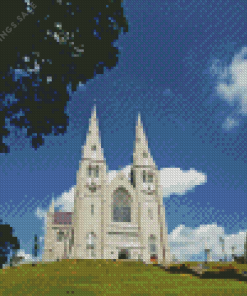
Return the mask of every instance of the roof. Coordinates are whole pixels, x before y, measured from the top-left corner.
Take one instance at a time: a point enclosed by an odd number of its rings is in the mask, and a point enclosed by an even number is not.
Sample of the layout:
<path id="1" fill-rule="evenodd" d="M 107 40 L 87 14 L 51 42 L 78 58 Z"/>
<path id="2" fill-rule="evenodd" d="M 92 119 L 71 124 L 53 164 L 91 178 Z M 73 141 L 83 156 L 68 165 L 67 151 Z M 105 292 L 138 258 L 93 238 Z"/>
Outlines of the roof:
<path id="1" fill-rule="evenodd" d="M 72 214 L 74 213 L 70 212 L 54 212 L 54 219 L 53 224 L 67 225 L 72 224 Z"/>

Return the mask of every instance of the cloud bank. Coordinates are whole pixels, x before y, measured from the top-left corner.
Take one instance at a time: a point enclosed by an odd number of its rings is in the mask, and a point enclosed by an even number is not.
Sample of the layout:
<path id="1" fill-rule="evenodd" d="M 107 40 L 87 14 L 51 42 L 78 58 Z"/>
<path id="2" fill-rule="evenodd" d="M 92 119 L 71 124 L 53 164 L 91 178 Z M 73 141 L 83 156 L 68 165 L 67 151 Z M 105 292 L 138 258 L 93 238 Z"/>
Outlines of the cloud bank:
<path id="1" fill-rule="evenodd" d="M 247 79 L 246 81 L 247 73 L 247 47 L 243 47 L 240 51 L 236 53 L 232 60 L 231 64 L 225 67 L 221 66 L 220 60 L 216 59 L 213 62 L 211 68 L 211 74 L 217 77 L 217 81 L 216 92 L 222 100 L 226 101 L 233 109 L 233 113 L 228 116 L 222 126 L 225 130 L 229 130 L 239 125 L 241 116 L 247 116 Z"/>
<path id="2" fill-rule="evenodd" d="M 163 189 L 163 195 L 164 197 L 168 197 L 173 194 L 174 195 L 183 195 L 187 193 L 188 191 L 192 191 L 195 190 L 196 186 L 205 184 L 207 181 L 207 177 L 205 173 L 199 172 L 194 169 L 190 169 L 189 171 L 184 171 L 179 168 L 165 168 L 160 170 L 160 179 L 161 185 Z"/>
<path id="3" fill-rule="evenodd" d="M 175 228 L 169 235 L 169 240 L 171 251 L 171 255 L 180 260 L 198 260 L 200 261 L 205 260 L 205 252 L 204 254 L 205 244 L 208 249 L 211 249 L 212 260 L 217 260 L 224 258 L 224 254 L 226 254 L 229 261 L 232 257 L 232 247 L 235 246 L 234 254 L 240 255 L 244 253 L 244 243 L 246 235 L 245 231 L 240 232 L 236 234 L 228 235 L 224 234 L 224 228 L 220 227 L 215 223 L 214 223 L 210 225 L 200 225 L 200 227 L 195 228 L 185 227 L 185 225 L 181 225 Z M 222 245 L 219 239 L 221 236 L 225 242 L 225 253 L 222 252 Z"/>

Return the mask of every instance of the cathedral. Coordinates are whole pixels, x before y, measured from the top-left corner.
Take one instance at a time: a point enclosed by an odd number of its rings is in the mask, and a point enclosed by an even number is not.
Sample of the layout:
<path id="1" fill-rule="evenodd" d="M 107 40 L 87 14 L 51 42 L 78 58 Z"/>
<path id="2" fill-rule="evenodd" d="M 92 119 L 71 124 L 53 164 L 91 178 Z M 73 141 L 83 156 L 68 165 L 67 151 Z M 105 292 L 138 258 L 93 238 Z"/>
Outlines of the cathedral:
<path id="1" fill-rule="evenodd" d="M 168 232 L 165 217 L 165 208 L 163 204 L 163 196 L 160 181 L 160 173 L 150 153 L 147 140 L 139 113 L 136 128 L 136 134 L 134 146 L 133 160 L 130 171 L 127 175 L 120 170 L 113 180 L 110 180 L 106 163 L 101 145 L 101 140 L 95 106 L 94 106 L 89 124 L 89 128 L 86 138 L 86 142 L 82 151 L 82 158 L 80 162 L 74 194 L 74 207 L 73 212 L 67 212 L 55 211 L 54 199 L 47 214 L 47 225 L 45 237 L 45 246 L 42 261 L 50 261 L 60 259 L 128 259 L 141 260 L 148 264 L 154 261 L 166 265 L 170 263 L 170 250 L 168 242 Z"/>

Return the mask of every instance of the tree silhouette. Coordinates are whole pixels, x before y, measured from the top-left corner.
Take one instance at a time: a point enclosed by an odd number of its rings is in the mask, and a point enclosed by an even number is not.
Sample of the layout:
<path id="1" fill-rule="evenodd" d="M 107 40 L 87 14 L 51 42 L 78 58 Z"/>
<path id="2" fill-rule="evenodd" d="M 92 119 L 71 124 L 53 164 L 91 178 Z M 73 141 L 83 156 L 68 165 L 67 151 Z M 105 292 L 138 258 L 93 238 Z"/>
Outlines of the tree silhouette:
<path id="1" fill-rule="evenodd" d="M 2 220 L 0 220 L 0 269 L 2 269 L 4 263 L 5 265 L 8 260 L 8 255 L 9 255 L 11 250 L 14 252 L 12 253 L 16 253 L 17 250 L 20 249 L 20 244 L 18 238 L 13 236 L 13 231 L 9 224 L 2 224 Z"/>
<path id="2" fill-rule="evenodd" d="M 37 234 L 35 234 L 34 238 L 34 242 L 33 255 L 36 259 L 38 255 L 39 246 L 38 239 L 38 238 Z"/>
<path id="3" fill-rule="evenodd" d="M 9 136 L 9 131 L 6 125 L 6 118 L 9 119 L 11 125 L 21 128 L 26 128 L 27 136 L 32 138 L 32 145 L 35 149 L 44 144 L 44 136 L 51 134 L 57 135 L 66 132 L 69 121 L 64 111 L 69 99 L 67 88 L 68 84 L 74 92 L 79 83 L 85 84 L 88 80 L 92 79 L 98 74 L 103 74 L 105 68 L 112 69 L 118 62 L 119 51 L 113 44 L 118 38 L 120 34 L 128 32 L 128 26 L 120 0 L 34 0 L 32 5 L 27 6 L 23 0 L 0 1 L 0 41 L 0 145 L 0 153 L 9 153 L 9 148 L 3 141 L 3 137 Z M 6 99 L 6 93 L 15 96 L 15 100 Z M 17 69 L 21 73 L 20 77 L 16 77 Z"/>

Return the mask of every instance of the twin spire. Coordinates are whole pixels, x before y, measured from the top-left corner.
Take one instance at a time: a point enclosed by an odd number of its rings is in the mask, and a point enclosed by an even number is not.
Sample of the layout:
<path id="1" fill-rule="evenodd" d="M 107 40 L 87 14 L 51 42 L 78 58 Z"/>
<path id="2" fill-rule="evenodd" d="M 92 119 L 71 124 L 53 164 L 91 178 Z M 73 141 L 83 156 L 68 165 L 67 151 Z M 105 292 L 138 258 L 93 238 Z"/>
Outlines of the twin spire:
<path id="1" fill-rule="evenodd" d="M 94 105 L 89 125 L 89 128 L 86 139 L 86 143 L 83 149 L 84 150 L 83 157 L 85 159 L 92 159 L 104 161 L 103 149 L 101 147 L 101 142 L 97 117 L 96 114 L 96 106 Z"/>
<path id="2" fill-rule="evenodd" d="M 52 203 L 49 209 L 50 214 L 51 213 L 54 213 L 55 211 L 55 206 L 54 195 L 53 193 L 52 202 Z"/>
<path id="3" fill-rule="evenodd" d="M 146 135 L 144 131 L 143 125 L 141 121 L 141 116 L 139 112 L 138 114 L 138 118 L 136 128 L 136 135 L 134 151 L 133 156 L 133 164 L 135 165 L 154 166 L 155 166 L 154 162 L 149 149 L 148 146 L 148 141 Z"/>
<path id="4" fill-rule="evenodd" d="M 104 161 L 103 149 L 101 147 L 101 142 L 99 129 L 98 122 L 96 114 L 96 106 L 94 105 L 90 121 L 89 128 L 86 140 L 86 143 L 83 149 L 83 159 L 95 159 Z M 138 119 L 136 127 L 136 135 L 134 152 L 133 157 L 133 163 L 137 165 L 154 165 L 154 162 L 151 156 L 148 146 L 148 142 L 142 125 L 140 113 L 138 115 Z"/>

